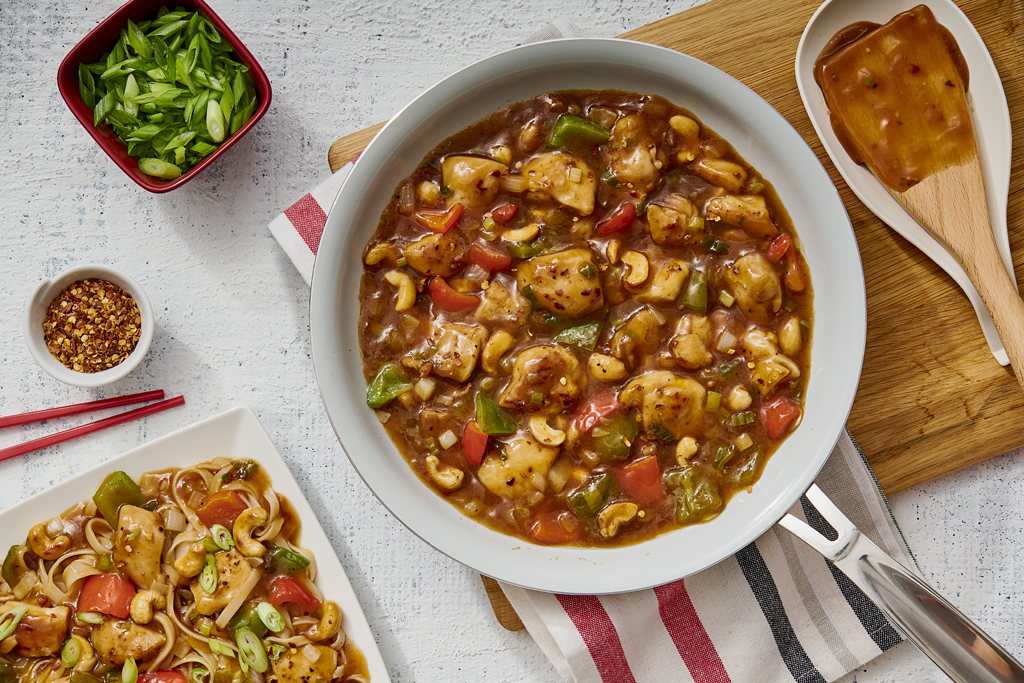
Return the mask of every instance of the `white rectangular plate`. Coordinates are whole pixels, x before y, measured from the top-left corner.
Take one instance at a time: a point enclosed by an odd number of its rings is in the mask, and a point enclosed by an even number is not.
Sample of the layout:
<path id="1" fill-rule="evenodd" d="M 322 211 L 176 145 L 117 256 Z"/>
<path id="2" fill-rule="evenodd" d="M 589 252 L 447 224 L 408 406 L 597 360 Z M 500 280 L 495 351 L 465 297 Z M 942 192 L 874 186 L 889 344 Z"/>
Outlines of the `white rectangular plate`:
<path id="1" fill-rule="evenodd" d="M 316 583 L 326 597 L 339 605 L 343 614 L 342 629 L 364 655 L 372 681 L 378 683 L 391 681 L 376 642 L 345 572 L 327 537 L 288 467 L 254 413 L 248 407 L 237 407 L 142 445 L 87 471 L 83 472 L 0 513 L 0 549 L 22 543 L 31 527 L 64 511 L 80 500 L 89 499 L 107 474 L 120 469 L 136 479 L 145 472 L 192 465 L 219 456 L 240 460 L 251 459 L 257 461 L 266 471 L 275 490 L 289 500 L 301 520 L 301 545 L 312 551 L 317 559 L 318 573 Z"/>

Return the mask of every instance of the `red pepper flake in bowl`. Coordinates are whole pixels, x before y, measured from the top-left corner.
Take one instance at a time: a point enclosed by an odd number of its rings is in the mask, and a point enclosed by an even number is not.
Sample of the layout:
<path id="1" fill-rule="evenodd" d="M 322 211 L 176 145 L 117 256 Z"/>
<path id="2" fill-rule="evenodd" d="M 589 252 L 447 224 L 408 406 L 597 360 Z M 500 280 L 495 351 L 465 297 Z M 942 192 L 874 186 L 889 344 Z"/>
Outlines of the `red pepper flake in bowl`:
<path id="1" fill-rule="evenodd" d="M 78 372 L 93 373 L 109 369 L 123 362 L 133 351 L 141 336 L 141 316 L 135 300 L 119 286 L 104 280 L 92 278 L 74 282 L 66 288 L 51 302 L 43 323 L 44 340 L 50 353 L 68 368 Z"/>

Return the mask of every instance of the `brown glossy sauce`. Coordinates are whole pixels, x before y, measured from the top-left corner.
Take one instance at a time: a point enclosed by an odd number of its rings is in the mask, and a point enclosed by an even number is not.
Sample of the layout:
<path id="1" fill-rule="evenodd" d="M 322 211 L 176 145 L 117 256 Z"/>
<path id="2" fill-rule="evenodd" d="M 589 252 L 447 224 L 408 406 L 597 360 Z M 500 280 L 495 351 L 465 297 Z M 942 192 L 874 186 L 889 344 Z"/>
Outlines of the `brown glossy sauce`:
<path id="1" fill-rule="evenodd" d="M 924 4 L 898 15 L 883 26 L 863 21 L 843 28 L 830 41 L 815 62 L 814 74 L 829 109 L 832 127 L 846 151 L 856 163 L 865 164 L 880 181 L 894 191 L 903 192 L 934 173 L 968 162 L 975 152 L 973 128 L 966 98 L 969 70 L 954 38 Z"/>

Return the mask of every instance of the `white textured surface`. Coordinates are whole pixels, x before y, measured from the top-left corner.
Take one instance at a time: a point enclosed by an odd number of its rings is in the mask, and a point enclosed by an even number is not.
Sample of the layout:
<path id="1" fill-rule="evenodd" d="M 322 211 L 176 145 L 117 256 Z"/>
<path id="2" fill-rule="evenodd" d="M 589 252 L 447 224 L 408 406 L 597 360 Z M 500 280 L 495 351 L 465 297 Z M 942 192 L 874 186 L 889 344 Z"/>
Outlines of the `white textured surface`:
<path id="1" fill-rule="evenodd" d="M 56 89 L 56 68 L 71 46 L 118 6 L 117 0 L 66 3 L 0 0 L 0 292 L 0 415 L 156 388 L 186 395 L 186 407 L 0 464 L 0 509 L 136 445 L 234 405 L 247 404 L 256 411 L 316 509 L 360 599 L 394 681 L 557 681 L 557 675 L 526 633 L 506 633 L 494 620 L 478 577 L 422 544 L 383 510 L 354 473 L 330 429 L 318 395 L 309 358 L 308 289 L 268 233 L 268 220 L 327 175 L 326 150 L 335 138 L 388 118 L 424 87 L 471 61 L 519 42 L 553 16 L 565 14 L 588 35 L 612 35 L 685 9 L 695 2 L 529 0 L 443 3 L 420 0 L 366 4 L 320 0 L 215 1 L 213 6 L 260 61 L 275 87 L 271 110 L 252 132 L 198 179 L 167 195 L 152 195 L 136 187 L 104 155 L 66 109 Z M 926 577 L 1016 654 L 1024 656 L 1024 607 L 1015 589 L 1022 560 L 1020 503 L 1024 496 L 1024 457 L 1014 453 L 895 497 L 895 512 Z M 83 262 L 109 263 L 131 274 L 146 289 L 158 317 L 156 336 L 144 365 L 116 385 L 95 391 L 67 387 L 49 378 L 31 361 L 19 328 L 25 300 L 38 280 Z M 908 646 L 850 676 L 849 681 L 946 680 L 935 668 Z M 0 431 L 0 448 L 90 420 L 88 416 Z M 22 531 L 0 530 L 0 548 L 17 541 Z"/>

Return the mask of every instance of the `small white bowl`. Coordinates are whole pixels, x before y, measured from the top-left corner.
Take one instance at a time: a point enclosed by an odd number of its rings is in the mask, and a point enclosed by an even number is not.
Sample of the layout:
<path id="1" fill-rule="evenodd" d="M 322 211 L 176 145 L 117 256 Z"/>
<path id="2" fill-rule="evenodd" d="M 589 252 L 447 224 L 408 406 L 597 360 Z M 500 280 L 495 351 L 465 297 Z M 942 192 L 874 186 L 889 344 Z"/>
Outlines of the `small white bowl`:
<path id="1" fill-rule="evenodd" d="M 131 372 L 141 361 L 148 351 L 154 332 L 154 315 L 149 300 L 136 281 L 124 273 L 109 266 L 97 264 L 88 264 L 73 267 L 57 277 L 42 281 L 29 299 L 24 319 L 24 332 L 30 353 L 43 370 L 53 378 L 70 385 L 89 388 L 105 385 L 121 379 Z M 44 340 L 43 323 L 50 303 L 69 285 L 77 281 L 90 278 L 102 279 L 120 287 L 135 300 L 141 317 L 141 336 L 133 351 L 123 362 L 112 368 L 94 373 L 79 372 L 68 368 L 50 353 Z"/>

